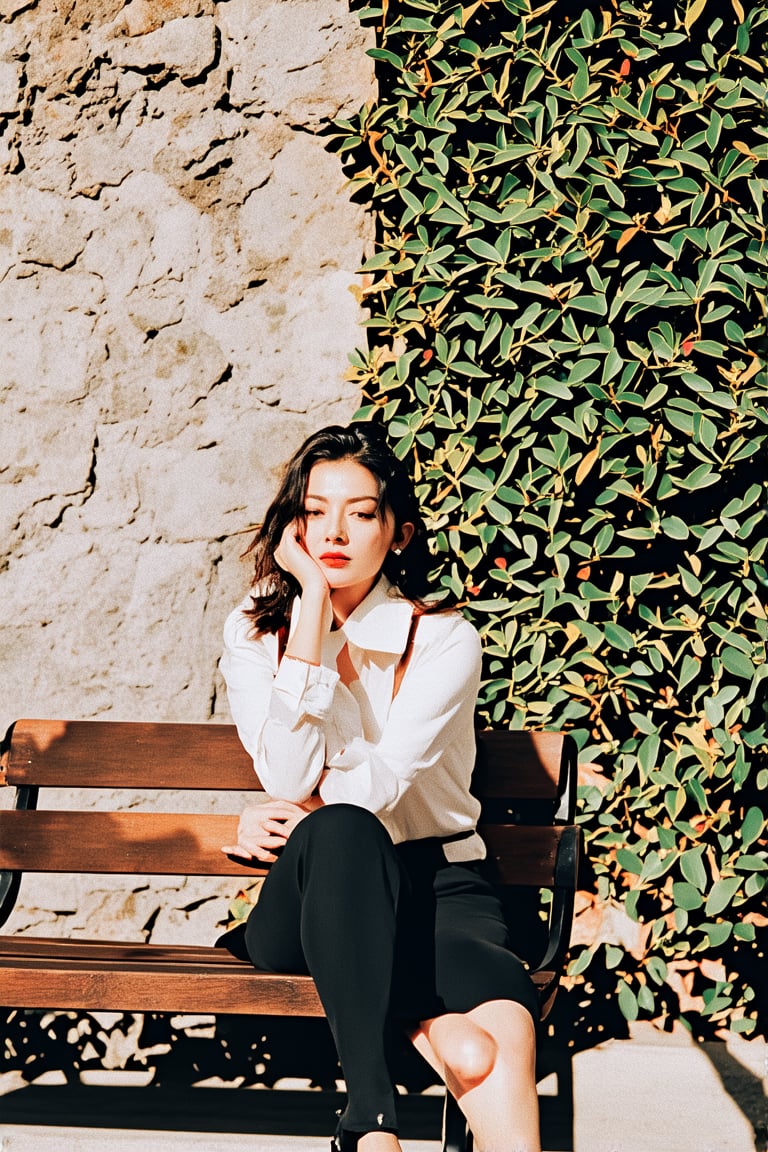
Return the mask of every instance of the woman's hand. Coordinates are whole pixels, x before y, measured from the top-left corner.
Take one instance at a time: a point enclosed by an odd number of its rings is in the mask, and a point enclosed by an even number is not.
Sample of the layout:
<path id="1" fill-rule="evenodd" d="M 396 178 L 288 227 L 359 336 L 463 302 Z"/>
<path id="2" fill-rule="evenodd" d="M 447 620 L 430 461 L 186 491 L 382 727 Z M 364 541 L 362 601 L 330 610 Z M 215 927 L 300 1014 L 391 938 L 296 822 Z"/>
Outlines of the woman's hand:
<path id="1" fill-rule="evenodd" d="M 246 807 L 239 819 L 237 844 L 222 847 L 222 853 L 247 860 L 256 860 L 266 863 L 272 863 L 277 859 L 274 850 L 282 848 L 293 830 L 315 805 L 310 803 L 304 806 L 283 800 L 271 800 Z"/>
<path id="2" fill-rule="evenodd" d="M 274 555 L 278 565 L 297 579 L 302 588 L 301 609 L 298 621 L 289 641 L 285 654 L 315 664 L 320 664 L 323 637 L 330 630 L 332 622 L 331 591 L 324 572 L 306 550 L 301 539 L 301 525 L 293 520 L 285 529 Z"/>
<path id="3" fill-rule="evenodd" d="M 295 519 L 287 525 L 282 534 L 280 542 L 274 553 L 274 558 L 279 567 L 296 578 L 304 592 L 313 590 L 325 595 L 330 596 L 330 589 L 325 574 L 319 564 L 309 555 L 302 541 L 302 525 Z"/>

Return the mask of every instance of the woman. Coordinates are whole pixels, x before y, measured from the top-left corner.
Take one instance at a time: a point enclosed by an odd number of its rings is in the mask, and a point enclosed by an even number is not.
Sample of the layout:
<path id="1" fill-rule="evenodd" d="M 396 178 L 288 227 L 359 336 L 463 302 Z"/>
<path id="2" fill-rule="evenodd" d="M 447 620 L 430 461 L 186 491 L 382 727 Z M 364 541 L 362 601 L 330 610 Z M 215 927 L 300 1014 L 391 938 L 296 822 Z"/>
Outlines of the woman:
<path id="1" fill-rule="evenodd" d="M 311 973 L 334 1035 L 349 1097 L 331 1148 L 344 1152 L 398 1152 L 397 1120 L 389 1054 L 394 1029 L 405 1027 L 417 1049 L 440 1074 L 466 1113 L 479 1152 L 540 1152 L 534 1070 L 536 997 L 531 981 L 507 945 L 507 931 L 497 898 L 483 873 L 484 846 L 475 829 L 480 807 L 469 791 L 474 755 L 474 710 L 480 677 L 481 646 L 476 631 L 459 613 L 429 605 L 427 536 L 408 474 L 374 426 L 327 427 L 309 438 L 290 461 L 282 484 L 252 545 L 255 573 L 252 595 L 227 619 L 222 667 L 234 720 L 270 801 L 247 808 L 239 821 L 238 842 L 223 851 L 272 866 L 244 930 L 244 952 L 258 970 Z"/>

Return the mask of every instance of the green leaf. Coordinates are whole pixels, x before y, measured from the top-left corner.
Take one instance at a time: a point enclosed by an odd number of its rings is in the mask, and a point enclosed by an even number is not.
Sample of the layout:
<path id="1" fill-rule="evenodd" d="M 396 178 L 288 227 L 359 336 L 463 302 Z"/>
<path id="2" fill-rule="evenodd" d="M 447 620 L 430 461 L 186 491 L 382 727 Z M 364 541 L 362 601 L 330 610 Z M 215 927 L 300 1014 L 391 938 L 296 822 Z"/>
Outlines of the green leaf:
<path id="1" fill-rule="evenodd" d="M 722 650 L 721 657 L 722 661 L 727 670 L 740 677 L 751 680 L 755 672 L 755 669 L 751 661 L 746 655 L 735 648 L 731 647 L 727 647 Z"/>
<path id="2" fill-rule="evenodd" d="M 641 985 L 638 990 L 637 997 L 638 1005 L 641 1010 L 645 1012 L 652 1013 L 655 1008 L 655 996 L 649 985 Z"/>
<path id="3" fill-rule="evenodd" d="M 482 378 L 487 379 L 489 374 L 477 365 L 471 362 L 463 360 L 456 360 L 451 363 L 450 367 L 452 371 L 473 378 Z"/>
<path id="4" fill-rule="evenodd" d="M 759 807 L 753 806 L 747 812 L 741 827 L 741 839 L 743 847 L 747 847 L 760 837 L 766 824 L 766 819 Z"/>
<path id="5" fill-rule="evenodd" d="M 641 744 L 638 753 L 638 761 L 643 773 L 643 777 L 647 779 L 651 772 L 657 765 L 660 746 L 660 738 L 658 734 L 654 733 L 645 738 Z"/>
<path id="6" fill-rule="evenodd" d="M 619 1007 L 624 1017 L 628 1021 L 633 1021 L 637 1019 L 639 1014 L 639 1008 L 637 999 L 634 992 L 630 988 L 626 981 L 620 980 L 618 987 L 618 999 Z"/>
<path id="7" fill-rule="evenodd" d="M 698 891 L 703 892 L 706 887 L 708 878 L 702 861 L 703 847 L 699 847 L 686 851 L 680 858 L 680 866 L 684 876 Z"/>
<path id="8" fill-rule="evenodd" d="M 645 962 L 646 971 L 651 978 L 656 984 L 661 985 L 666 981 L 668 974 L 667 964 L 660 956 L 650 956 Z"/>
<path id="9" fill-rule="evenodd" d="M 568 300 L 567 307 L 576 309 L 603 317 L 607 312 L 607 302 L 604 296 L 590 295 L 578 295 Z"/>
<path id="10" fill-rule="evenodd" d="M 704 898 L 697 888 L 691 882 L 675 882 L 673 885 L 673 898 L 676 905 L 681 908 L 687 911 L 691 911 L 701 907 L 704 903 Z"/>
<path id="11" fill-rule="evenodd" d="M 466 220 L 467 216 L 464 206 L 440 179 L 428 172 L 422 171 L 419 178 L 419 183 L 424 186 L 435 192 L 439 200 L 447 205 L 463 219 Z"/>
<path id="12" fill-rule="evenodd" d="M 698 676 L 701 671 L 701 660 L 693 656 L 686 655 L 683 660 L 677 686 L 680 692 L 693 680 Z"/>
<path id="13" fill-rule="evenodd" d="M 611 622 L 607 622 L 604 626 L 604 632 L 607 639 L 613 646 L 624 652 L 629 652 L 635 649 L 635 642 L 632 634 L 622 627 Z"/>
<path id="14" fill-rule="evenodd" d="M 729 904 L 741 885 L 741 878 L 736 876 L 718 880 L 713 886 L 706 900 L 705 913 L 708 917 L 720 914 Z"/>
<path id="15" fill-rule="evenodd" d="M 619 865 L 627 871 L 638 876 L 642 874 L 643 868 L 642 860 L 637 854 L 625 848 L 619 848 L 616 853 L 616 858 Z"/>
<path id="16" fill-rule="evenodd" d="M 484 491 L 492 491 L 494 487 L 494 480 L 482 472 L 475 468 L 470 468 L 462 477 L 462 481 L 474 488 Z"/>
<path id="17" fill-rule="evenodd" d="M 503 258 L 494 246 L 479 238 L 470 238 L 467 242 L 467 246 L 469 250 L 483 259 L 502 264 L 505 262 Z"/>
<path id="18" fill-rule="evenodd" d="M 660 523 L 660 527 L 665 534 L 671 538 L 681 540 L 688 539 L 689 531 L 688 525 L 681 519 L 675 516 L 670 516 L 662 519 Z"/>
<path id="19" fill-rule="evenodd" d="M 606 966 L 609 970 L 617 967 L 620 962 L 624 959 L 624 949 L 607 943 L 605 951 Z"/>
<path id="20" fill-rule="evenodd" d="M 594 953 L 594 949 L 584 949 L 575 960 L 571 961 L 568 966 L 568 974 L 572 976 L 582 974 L 588 967 L 593 957 Z"/>
<path id="21" fill-rule="evenodd" d="M 731 922 L 721 922 L 704 924 L 702 927 L 706 934 L 710 947 L 716 949 L 721 947 L 728 940 L 732 933 L 733 927 Z"/>
<path id="22" fill-rule="evenodd" d="M 436 31 L 431 22 L 422 18 L 410 17 L 403 17 L 401 21 L 401 26 L 404 31 L 413 32 L 423 32 L 430 33 Z"/>

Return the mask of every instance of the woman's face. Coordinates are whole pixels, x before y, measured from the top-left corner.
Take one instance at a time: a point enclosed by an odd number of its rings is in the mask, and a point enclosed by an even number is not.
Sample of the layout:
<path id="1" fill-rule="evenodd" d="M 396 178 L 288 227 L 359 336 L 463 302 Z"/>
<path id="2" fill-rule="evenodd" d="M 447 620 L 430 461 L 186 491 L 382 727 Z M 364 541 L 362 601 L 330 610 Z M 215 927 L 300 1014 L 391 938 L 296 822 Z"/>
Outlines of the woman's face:
<path id="1" fill-rule="evenodd" d="M 404 547 L 413 535 L 413 525 L 403 525 L 397 536 L 394 515 L 388 506 L 379 515 L 377 478 L 365 467 L 351 458 L 336 461 L 322 461 L 315 464 L 310 471 L 305 499 L 305 520 L 304 545 L 309 554 L 322 569 L 332 591 L 344 589 L 346 593 L 356 593 L 361 601 L 375 582 L 389 551 L 395 546 Z"/>

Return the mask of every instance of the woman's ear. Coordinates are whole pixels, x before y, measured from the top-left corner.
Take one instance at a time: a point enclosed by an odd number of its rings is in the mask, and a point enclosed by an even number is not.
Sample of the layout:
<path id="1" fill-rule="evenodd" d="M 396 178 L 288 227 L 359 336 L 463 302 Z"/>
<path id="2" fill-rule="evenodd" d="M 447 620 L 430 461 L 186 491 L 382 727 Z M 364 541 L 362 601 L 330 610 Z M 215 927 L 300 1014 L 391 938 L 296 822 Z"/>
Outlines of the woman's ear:
<path id="1" fill-rule="evenodd" d="M 401 525 L 398 533 L 393 541 L 392 548 L 401 551 L 409 544 L 415 532 L 415 525 L 410 522 L 406 522 Z"/>

